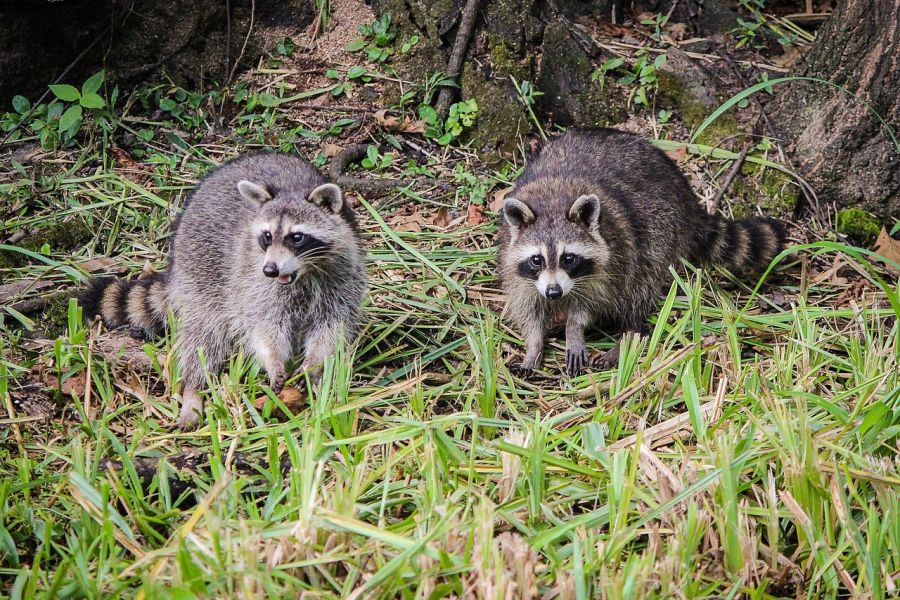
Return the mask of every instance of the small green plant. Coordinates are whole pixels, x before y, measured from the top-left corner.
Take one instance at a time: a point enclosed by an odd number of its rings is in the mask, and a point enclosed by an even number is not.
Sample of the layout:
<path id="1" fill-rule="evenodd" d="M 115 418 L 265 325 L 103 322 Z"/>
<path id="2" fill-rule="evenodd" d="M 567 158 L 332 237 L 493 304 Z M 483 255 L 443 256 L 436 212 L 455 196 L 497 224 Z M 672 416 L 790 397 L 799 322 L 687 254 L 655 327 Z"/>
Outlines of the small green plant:
<path id="1" fill-rule="evenodd" d="M 56 84 L 48 86 L 56 99 L 33 107 L 25 97 L 18 95 L 13 97 L 12 104 L 14 111 L 3 116 L 2 131 L 11 131 L 22 126 L 28 126 L 39 138 L 42 147 L 46 149 L 55 149 L 60 146 L 69 146 L 81 129 L 87 115 L 97 118 L 106 115 L 107 101 L 98 93 L 103 83 L 105 73 L 102 69 L 86 80 L 79 89 L 69 84 Z M 19 129 L 10 139 L 14 140 L 20 138 Z M 117 87 L 113 92 L 113 103 L 118 94 Z"/>
<path id="2" fill-rule="evenodd" d="M 663 29 L 668 20 L 668 15 L 664 15 L 661 13 L 657 13 L 650 18 L 643 19 L 640 21 L 642 25 L 651 26 L 655 29 L 652 35 L 653 39 L 659 40 L 663 31 Z"/>
<path id="3" fill-rule="evenodd" d="M 414 46 L 418 44 L 419 40 L 420 39 L 418 35 L 411 35 L 401 46 L 401 53 L 404 54 L 408 53 Z"/>
<path id="4" fill-rule="evenodd" d="M 658 71 L 665 65 L 667 58 L 665 54 L 659 54 L 651 63 L 648 51 L 642 51 L 638 53 L 636 61 L 632 67 L 626 69 L 624 60 L 617 58 L 608 60 L 592 73 L 592 80 L 599 82 L 602 88 L 604 84 L 606 74 L 615 71 L 624 73 L 616 82 L 622 85 L 633 86 L 627 102 L 650 107 L 652 97 L 658 88 Z"/>
<path id="5" fill-rule="evenodd" d="M 285 37 L 277 42 L 275 47 L 277 55 L 288 57 L 292 57 L 296 49 L 296 45 L 294 41 L 289 37 Z"/>
<path id="6" fill-rule="evenodd" d="M 533 123 L 534 123 L 543 139 L 547 140 L 547 135 L 536 116 L 533 109 L 535 102 L 535 98 L 544 94 L 536 89 L 531 82 L 527 81 L 518 82 L 514 77 L 510 77 L 514 86 L 520 101 L 525 107 Z"/>
<path id="7" fill-rule="evenodd" d="M 737 18 L 737 26 L 730 31 L 737 41 L 736 45 L 737 49 L 746 46 L 757 48 L 763 47 L 763 43 L 757 43 L 761 37 L 761 30 L 766 29 L 777 38 L 779 44 L 786 47 L 794 46 L 800 43 L 808 43 L 814 41 L 814 36 L 788 20 L 768 16 L 762 12 L 765 7 L 765 0 L 740 0 L 740 4 L 750 15 L 750 20 L 741 17 Z"/>
<path id="8" fill-rule="evenodd" d="M 599 68 L 594 71 L 591 76 L 591 80 L 599 83 L 601 90 L 603 90 L 607 73 L 614 71 L 622 67 L 625 63 L 624 58 L 616 57 L 607 60 L 601 64 Z"/>
<path id="9" fill-rule="evenodd" d="M 369 60 L 376 62 L 385 62 L 393 53 L 391 45 L 396 36 L 396 30 L 391 25 L 391 18 L 389 14 L 385 14 L 372 23 L 360 25 L 357 30 L 364 36 L 355 39 L 347 44 L 346 49 L 351 52 L 365 51 Z"/>
<path id="10" fill-rule="evenodd" d="M 442 122 L 436 110 L 429 104 L 424 103 L 420 104 L 418 112 L 419 116 L 425 123 L 425 137 L 431 139 L 442 145 L 447 145 L 462 134 L 465 129 L 472 126 L 477 118 L 478 108 L 476 99 L 471 99 L 456 103 L 450 106 L 447 118 Z"/>
<path id="11" fill-rule="evenodd" d="M 377 146 L 369 144 L 367 148 L 367 157 L 363 159 L 359 162 L 365 169 L 377 171 L 386 169 L 393 164 L 393 154 L 389 153 L 381 154 L 378 150 Z"/>

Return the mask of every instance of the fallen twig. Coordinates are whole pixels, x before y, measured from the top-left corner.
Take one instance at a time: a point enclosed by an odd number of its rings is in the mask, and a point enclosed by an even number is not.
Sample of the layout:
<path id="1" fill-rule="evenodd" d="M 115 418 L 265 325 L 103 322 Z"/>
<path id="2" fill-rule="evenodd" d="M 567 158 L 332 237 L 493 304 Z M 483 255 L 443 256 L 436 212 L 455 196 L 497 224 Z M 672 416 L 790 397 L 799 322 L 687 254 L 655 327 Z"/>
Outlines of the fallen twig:
<path id="1" fill-rule="evenodd" d="M 468 0 L 463 10 L 458 31 L 448 63 L 447 76 L 453 79 L 457 79 L 461 73 L 462 64 L 474 26 L 479 0 Z M 445 116 L 449 108 L 455 92 L 452 87 L 443 87 L 439 93 L 435 108 L 439 115 Z"/>
<path id="2" fill-rule="evenodd" d="M 719 205 L 726 192 L 738 174 L 753 144 L 747 143 L 737 157 L 726 176 L 726 177 L 715 196 L 709 203 L 706 211 L 710 214 L 716 214 Z"/>

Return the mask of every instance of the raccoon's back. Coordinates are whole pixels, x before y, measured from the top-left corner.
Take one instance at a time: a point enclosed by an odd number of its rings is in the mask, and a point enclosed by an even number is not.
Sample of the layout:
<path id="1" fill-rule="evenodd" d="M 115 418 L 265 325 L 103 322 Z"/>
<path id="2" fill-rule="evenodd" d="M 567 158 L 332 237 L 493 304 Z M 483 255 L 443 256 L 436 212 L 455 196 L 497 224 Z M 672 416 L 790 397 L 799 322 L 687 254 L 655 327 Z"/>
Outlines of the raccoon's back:
<path id="1" fill-rule="evenodd" d="M 635 202 L 635 209 L 653 211 L 679 209 L 692 213 L 699 211 L 695 196 L 681 171 L 664 153 L 640 136 L 612 129 L 598 128 L 594 129 L 573 129 L 549 143 L 527 167 L 517 182 L 519 186 L 543 177 L 583 178 L 597 183 L 599 189 L 620 190 Z"/>

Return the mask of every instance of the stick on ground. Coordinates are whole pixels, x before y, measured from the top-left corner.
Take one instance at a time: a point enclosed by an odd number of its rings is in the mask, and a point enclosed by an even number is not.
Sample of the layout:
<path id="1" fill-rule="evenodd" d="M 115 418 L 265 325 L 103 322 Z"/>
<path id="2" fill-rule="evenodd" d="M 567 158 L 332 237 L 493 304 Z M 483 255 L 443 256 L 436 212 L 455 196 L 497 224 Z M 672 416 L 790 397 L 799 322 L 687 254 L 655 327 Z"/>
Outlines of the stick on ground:
<path id="1" fill-rule="evenodd" d="M 449 78 L 457 79 L 461 73 L 462 64 L 474 26 L 479 0 L 467 0 L 461 16 L 460 25 L 448 63 L 447 74 Z M 449 87 L 443 87 L 439 93 L 436 105 L 436 111 L 443 117 L 448 111 L 455 92 L 455 88 Z"/>

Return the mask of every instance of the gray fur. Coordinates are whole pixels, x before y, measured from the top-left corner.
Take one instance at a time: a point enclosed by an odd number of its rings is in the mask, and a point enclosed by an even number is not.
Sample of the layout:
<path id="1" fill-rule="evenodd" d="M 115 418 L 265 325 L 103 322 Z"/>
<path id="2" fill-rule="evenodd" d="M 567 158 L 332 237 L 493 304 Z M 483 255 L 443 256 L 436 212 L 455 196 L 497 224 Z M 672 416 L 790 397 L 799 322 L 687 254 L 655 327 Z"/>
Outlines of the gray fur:
<path id="1" fill-rule="evenodd" d="M 502 284 L 507 294 L 505 316 L 522 331 L 527 350 L 523 362 L 512 368 L 524 373 L 540 366 L 545 338 L 553 329 L 565 331 L 567 372 L 576 375 L 586 366 L 585 330 L 596 325 L 637 332 L 644 329 L 647 318 L 655 309 L 660 294 L 671 282 L 669 267 L 683 258 L 694 262 L 721 264 L 739 273 L 767 263 L 781 249 L 784 234 L 779 222 L 767 218 L 730 222 L 704 212 L 683 175 L 666 155 L 639 137 L 613 130 L 571 130 L 548 144 L 537 158 L 530 162 L 508 196 L 498 238 L 498 259 Z M 581 268 L 593 263 L 591 271 L 570 276 L 562 267 L 564 257 L 553 253 L 563 248 L 578 248 L 590 261 L 580 261 Z M 522 273 L 522 261 L 533 247 L 548 255 L 540 272 Z M 601 358 L 594 366 L 611 367 L 618 363 L 618 347 Z M 548 297 L 551 287 L 561 288 L 565 294 L 555 300 Z"/>
<path id="2" fill-rule="evenodd" d="M 350 343 L 361 325 L 360 307 L 365 288 L 363 252 L 352 211 L 343 203 L 340 192 L 303 158 L 286 154 L 264 153 L 239 158 L 212 171 L 192 193 L 176 225 L 165 282 L 165 299 L 180 323 L 176 352 L 183 389 L 179 427 L 194 426 L 202 406 L 198 392 L 207 383 L 197 353 L 202 348 L 209 373 L 218 372 L 226 359 L 239 348 L 256 357 L 268 373 L 272 387 L 280 391 L 286 378 L 285 363 L 294 354 L 304 353 L 303 368 L 313 368 L 334 352 L 339 335 Z M 290 248 L 284 240 L 292 226 L 326 243 L 306 251 Z M 284 284 L 262 273 L 266 262 L 277 264 L 292 282 Z M 265 230 L 272 234 L 272 243 L 264 250 L 260 244 L 260 234 Z"/>

